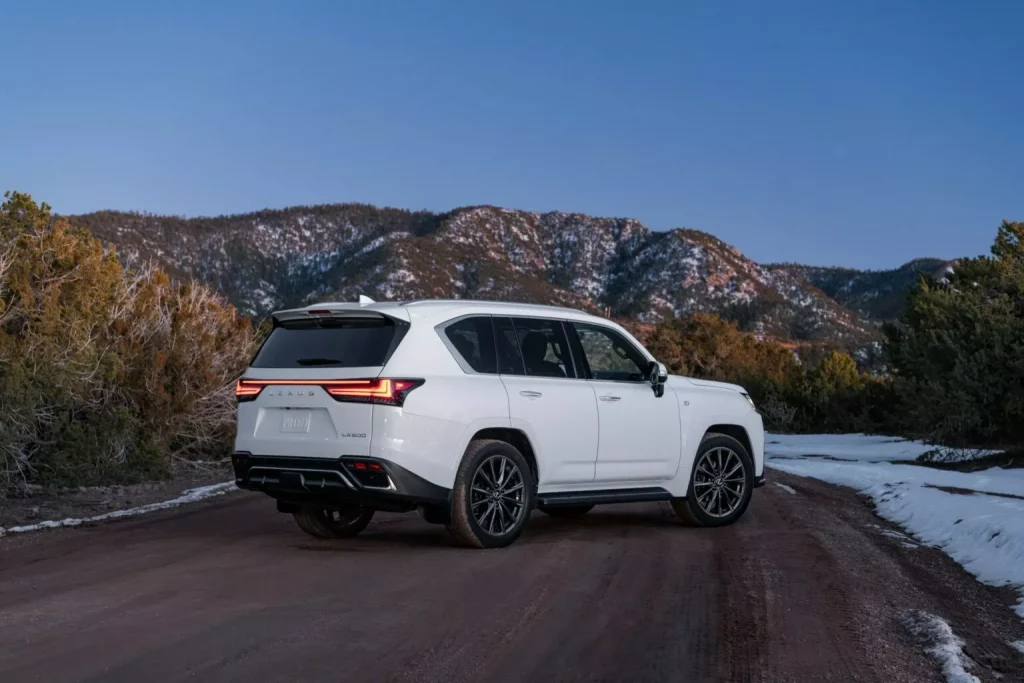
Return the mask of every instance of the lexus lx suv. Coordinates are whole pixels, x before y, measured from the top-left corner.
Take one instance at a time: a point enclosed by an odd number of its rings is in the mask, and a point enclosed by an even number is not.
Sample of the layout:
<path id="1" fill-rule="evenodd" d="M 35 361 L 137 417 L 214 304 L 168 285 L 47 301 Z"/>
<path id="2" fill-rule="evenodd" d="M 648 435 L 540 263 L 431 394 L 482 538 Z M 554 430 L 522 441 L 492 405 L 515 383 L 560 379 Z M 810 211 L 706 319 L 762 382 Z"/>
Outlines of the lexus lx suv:
<path id="1" fill-rule="evenodd" d="M 754 488 L 763 484 L 763 423 L 748 395 L 739 386 L 670 375 L 623 327 L 580 311 L 546 306 L 455 300 L 376 303 L 362 296 L 359 303 L 330 303 L 273 313 L 273 329 L 237 385 L 238 419 L 233 465 L 238 486 L 271 495 L 281 512 L 293 514 L 301 530 L 320 538 L 345 538 L 362 532 L 376 511 L 419 511 L 428 522 L 446 525 L 457 541 L 479 549 L 507 546 L 520 535 L 534 508 L 552 516 L 580 516 L 599 504 L 665 500 L 686 523 L 704 526 L 730 525 L 745 512 Z"/>

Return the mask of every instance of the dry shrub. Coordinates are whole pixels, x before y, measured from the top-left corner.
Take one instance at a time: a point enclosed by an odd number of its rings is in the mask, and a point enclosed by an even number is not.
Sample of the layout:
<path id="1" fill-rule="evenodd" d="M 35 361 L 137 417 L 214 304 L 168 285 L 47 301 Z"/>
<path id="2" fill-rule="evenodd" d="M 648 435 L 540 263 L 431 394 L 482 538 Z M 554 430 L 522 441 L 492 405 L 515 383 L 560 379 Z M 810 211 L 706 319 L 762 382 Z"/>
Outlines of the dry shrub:
<path id="1" fill-rule="evenodd" d="M 23 193 L 8 193 L 0 209 L 0 490 L 27 483 L 74 485 L 142 480 L 166 474 L 173 459 L 226 454 L 230 444 L 234 412 L 231 386 L 253 353 L 256 341 L 251 323 L 217 295 L 198 283 L 177 283 L 153 266 L 128 270 L 121 267 L 113 251 L 85 231 L 74 228 Z"/>

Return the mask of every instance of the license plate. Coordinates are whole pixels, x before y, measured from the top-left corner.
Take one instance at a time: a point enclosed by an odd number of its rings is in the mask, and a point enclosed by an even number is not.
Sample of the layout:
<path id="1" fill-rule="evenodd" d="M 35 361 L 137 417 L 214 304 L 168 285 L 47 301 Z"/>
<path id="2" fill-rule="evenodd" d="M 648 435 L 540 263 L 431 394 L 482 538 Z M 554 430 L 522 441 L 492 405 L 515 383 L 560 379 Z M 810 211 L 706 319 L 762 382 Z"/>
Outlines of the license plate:
<path id="1" fill-rule="evenodd" d="M 291 433 L 303 433 L 308 432 L 310 423 L 310 414 L 307 412 L 299 412 L 287 411 L 283 416 L 280 431 Z"/>

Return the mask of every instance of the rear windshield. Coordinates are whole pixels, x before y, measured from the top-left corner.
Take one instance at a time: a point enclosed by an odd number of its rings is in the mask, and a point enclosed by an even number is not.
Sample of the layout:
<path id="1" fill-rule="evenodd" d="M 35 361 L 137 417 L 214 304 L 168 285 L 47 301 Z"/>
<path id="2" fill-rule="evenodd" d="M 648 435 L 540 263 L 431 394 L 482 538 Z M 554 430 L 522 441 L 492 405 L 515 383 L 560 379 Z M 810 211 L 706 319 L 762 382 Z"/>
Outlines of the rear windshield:
<path id="1" fill-rule="evenodd" d="M 252 368 L 378 367 L 384 365 L 403 335 L 406 324 L 398 325 L 390 318 L 350 320 L 326 318 L 321 320 L 304 321 L 279 326 L 274 329 L 252 362 Z"/>

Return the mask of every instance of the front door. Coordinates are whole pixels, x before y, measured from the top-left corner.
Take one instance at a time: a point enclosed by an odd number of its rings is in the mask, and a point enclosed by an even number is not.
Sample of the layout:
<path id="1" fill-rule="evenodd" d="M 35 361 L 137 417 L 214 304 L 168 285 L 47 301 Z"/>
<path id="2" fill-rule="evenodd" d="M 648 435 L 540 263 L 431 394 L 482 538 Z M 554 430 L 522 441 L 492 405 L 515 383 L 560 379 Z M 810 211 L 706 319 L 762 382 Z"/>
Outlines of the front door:
<path id="1" fill-rule="evenodd" d="M 649 362 L 645 355 L 615 329 L 600 325 L 571 323 L 578 338 L 584 361 L 584 371 L 597 401 L 599 421 L 599 442 L 594 481 L 603 483 L 666 480 L 674 477 L 679 463 L 681 446 L 681 431 L 678 401 L 674 391 L 668 391 L 658 398 L 646 377 Z"/>

